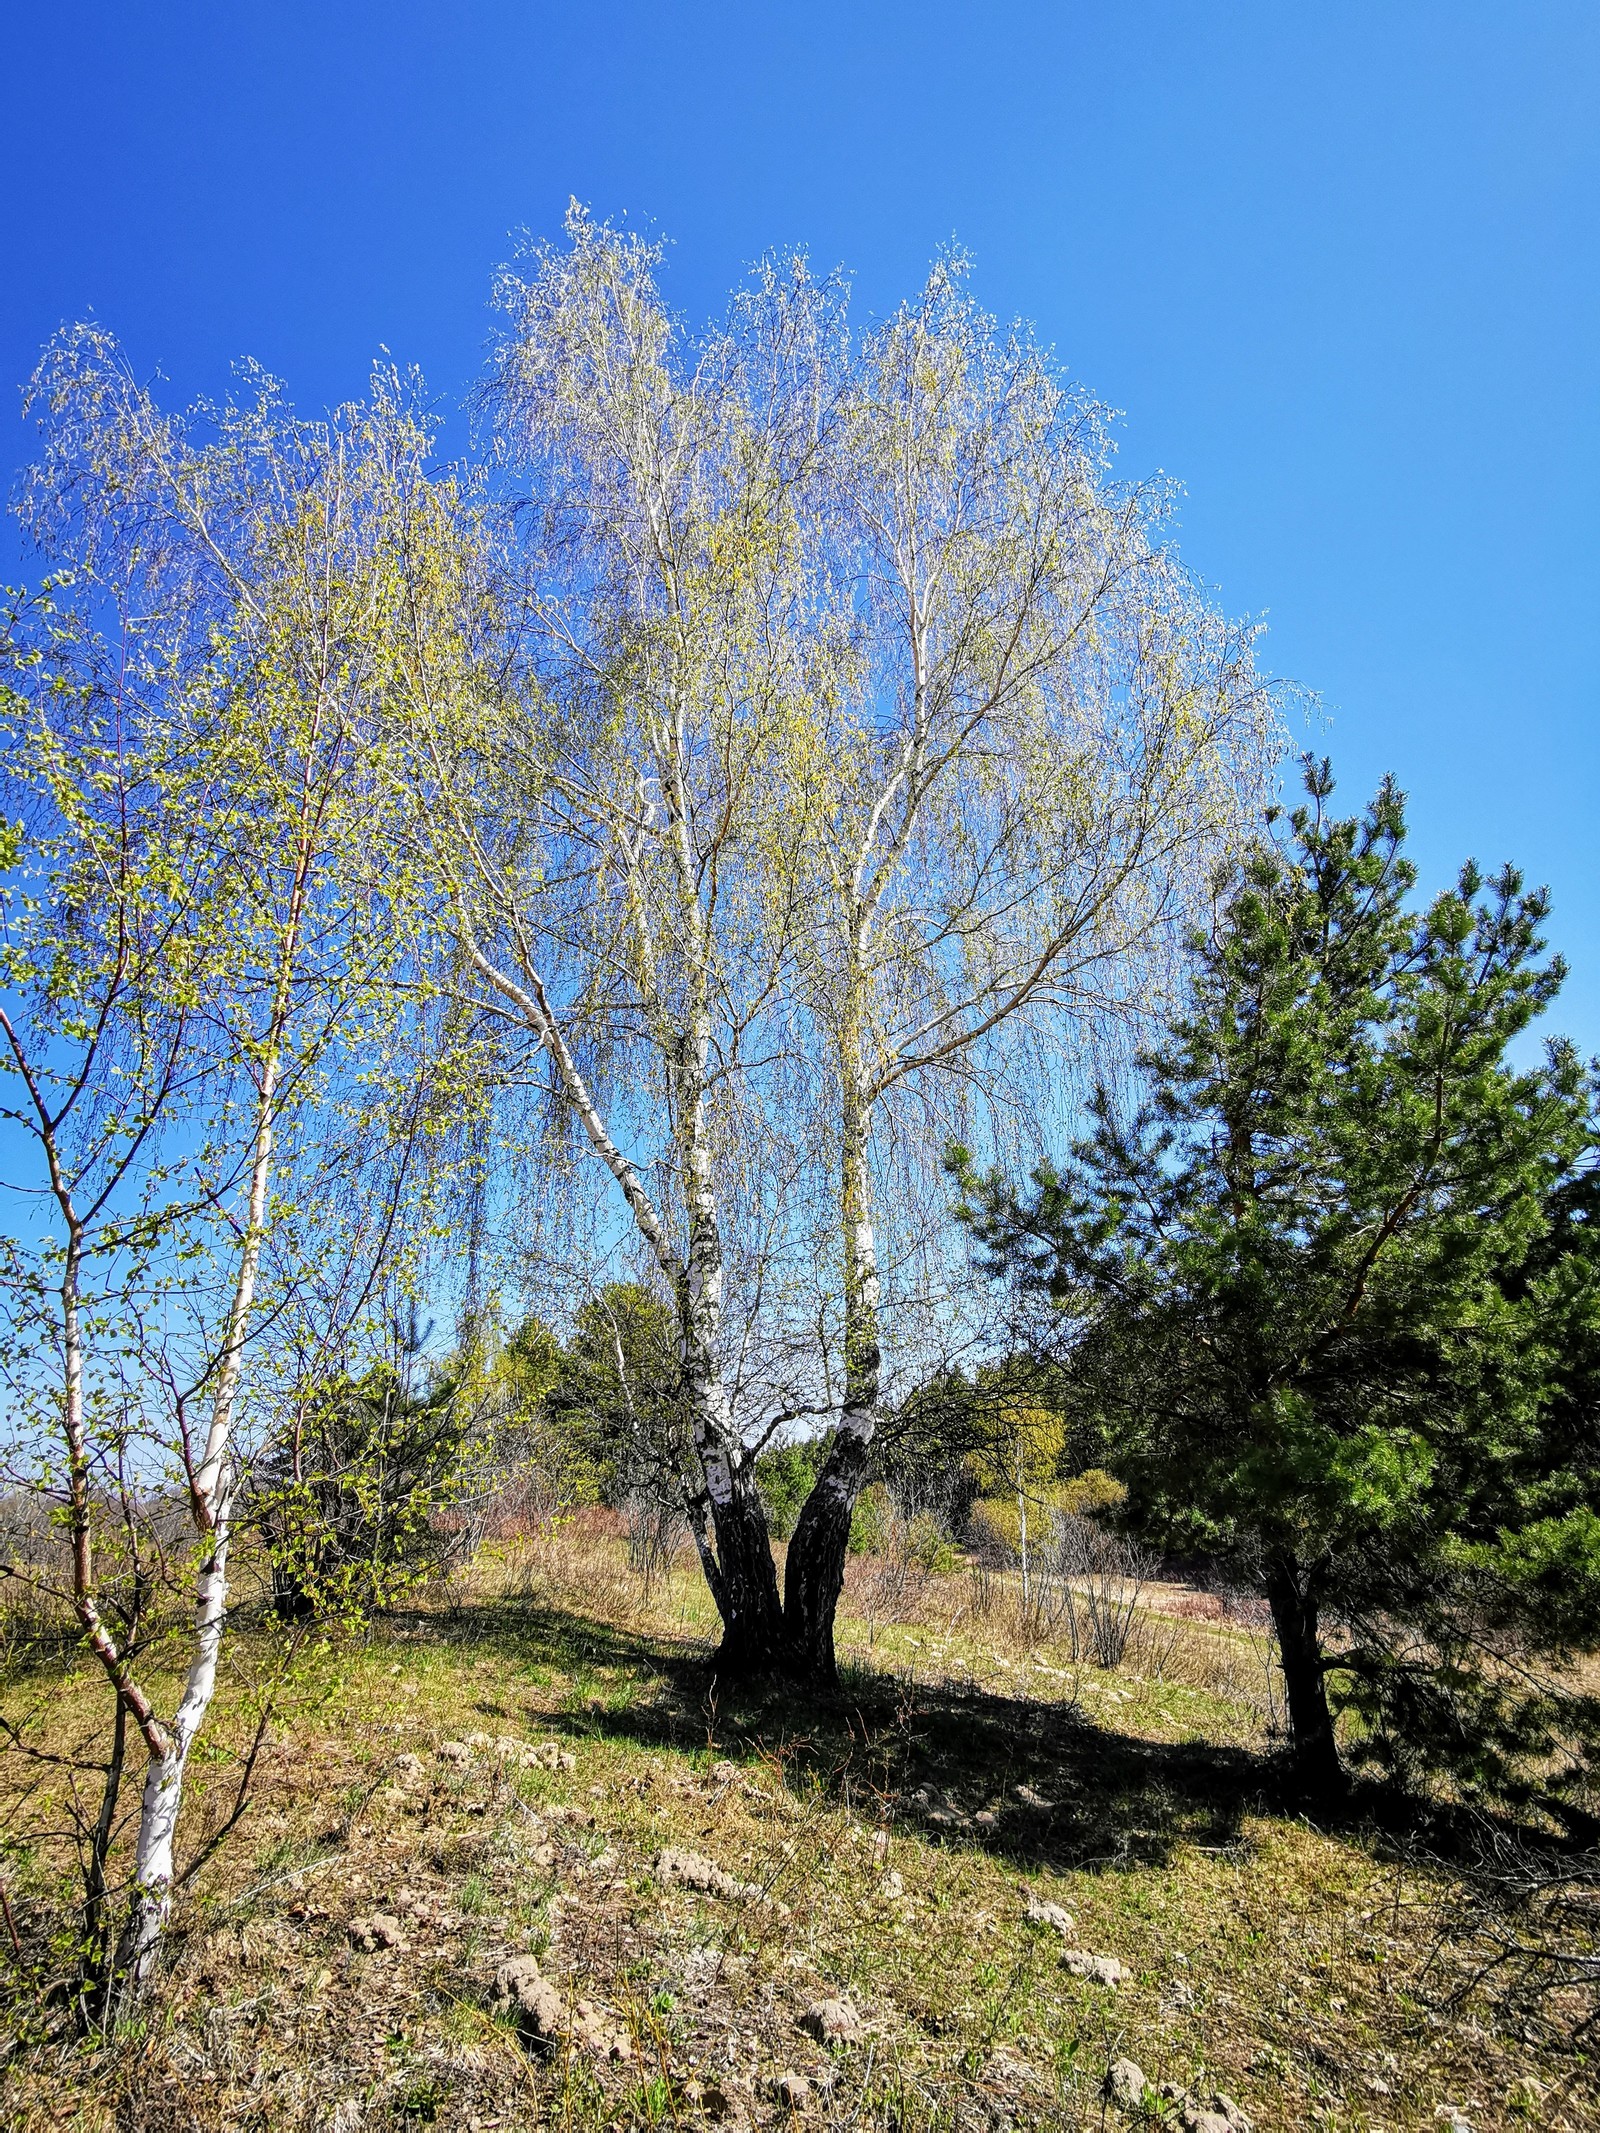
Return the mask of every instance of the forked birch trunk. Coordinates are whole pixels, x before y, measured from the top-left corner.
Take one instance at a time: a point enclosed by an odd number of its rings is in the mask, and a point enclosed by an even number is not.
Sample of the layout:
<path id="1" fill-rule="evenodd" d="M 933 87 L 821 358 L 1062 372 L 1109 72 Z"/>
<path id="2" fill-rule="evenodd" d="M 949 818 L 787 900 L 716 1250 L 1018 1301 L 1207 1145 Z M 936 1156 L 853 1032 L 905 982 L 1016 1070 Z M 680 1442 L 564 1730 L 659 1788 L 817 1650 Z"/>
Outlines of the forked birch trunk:
<path id="1" fill-rule="evenodd" d="M 552 1058 L 596 1156 L 618 1184 L 638 1231 L 678 1298 L 683 1396 L 704 1479 L 711 1539 L 699 1517 L 691 1516 L 691 1531 L 725 1631 L 717 1668 L 731 1678 L 758 1673 L 773 1664 L 783 1651 L 783 1617 L 765 1512 L 740 1453 L 719 1356 L 724 1289 L 721 1239 L 705 1115 L 705 1055 L 710 1040 L 703 1011 L 695 1025 L 695 1040 L 677 1074 L 677 1131 L 688 1231 L 686 1252 L 679 1255 L 640 1173 L 618 1147 L 536 972 L 525 967 L 520 982 L 482 950 L 462 905 L 461 936 L 467 955 L 483 980 L 511 1004 Z"/>

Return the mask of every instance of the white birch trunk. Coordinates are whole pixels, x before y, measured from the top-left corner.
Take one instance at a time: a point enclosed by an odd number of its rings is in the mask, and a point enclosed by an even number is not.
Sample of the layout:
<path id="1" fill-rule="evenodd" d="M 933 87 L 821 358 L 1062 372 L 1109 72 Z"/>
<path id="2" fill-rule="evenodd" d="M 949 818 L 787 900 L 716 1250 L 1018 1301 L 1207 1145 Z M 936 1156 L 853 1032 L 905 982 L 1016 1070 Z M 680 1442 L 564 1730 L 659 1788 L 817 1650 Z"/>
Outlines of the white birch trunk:
<path id="1" fill-rule="evenodd" d="M 1019 1434 L 1017 1470 L 1017 1500 L 1019 1512 L 1019 1528 L 1021 1581 L 1023 1602 L 1026 1609 L 1029 1598 L 1029 1571 L 1027 1501 L 1025 1483 L 1022 1439 Z"/>
<path id="2" fill-rule="evenodd" d="M 259 1091 L 247 1219 L 203 1455 L 191 1478 L 191 1514 L 206 1549 L 197 1575 L 194 1650 L 177 1712 L 162 1748 L 152 1750 L 142 1794 L 129 1915 L 117 1954 L 118 1991 L 125 2001 L 138 1997 L 154 1969 L 170 1914 L 175 1872 L 175 1845 L 189 1755 L 214 1698 L 228 1599 L 227 1565 L 233 1492 L 231 1452 L 244 1351 L 259 1270 L 274 1145 L 273 1123 L 281 1052 L 281 1011 L 273 1045 L 264 1063 Z"/>

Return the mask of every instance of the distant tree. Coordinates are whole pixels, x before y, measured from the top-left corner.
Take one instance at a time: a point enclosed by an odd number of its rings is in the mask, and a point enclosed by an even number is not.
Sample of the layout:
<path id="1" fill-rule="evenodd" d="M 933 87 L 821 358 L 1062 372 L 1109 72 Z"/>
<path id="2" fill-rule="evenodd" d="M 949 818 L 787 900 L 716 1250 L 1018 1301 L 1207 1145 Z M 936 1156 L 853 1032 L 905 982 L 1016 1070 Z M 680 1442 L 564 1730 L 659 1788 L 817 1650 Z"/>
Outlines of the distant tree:
<path id="1" fill-rule="evenodd" d="M 493 1515 L 528 1521 L 536 1528 L 604 1495 L 607 1477 L 599 1449 L 588 1432 L 552 1410 L 551 1397 L 561 1377 L 563 1357 L 560 1343 L 553 1329 L 536 1314 L 530 1314 L 482 1358 L 483 1396 L 497 1423 L 503 1479 Z"/>
<path id="2" fill-rule="evenodd" d="M 956 1149 L 950 1161 L 991 1270 L 1046 1307 L 1037 1336 L 1065 1361 L 1068 1393 L 1103 1428 L 1145 1528 L 1171 1544 L 1212 1554 L 1265 1595 L 1276 1628 L 1299 1783 L 1324 1797 L 1342 1784 L 1335 1708 L 1354 1712 L 1357 1749 L 1401 1769 L 1450 1768 L 1463 1783 L 1512 1792 L 1535 1772 L 1560 1787 L 1559 1723 L 1591 1715 L 1537 1671 L 1600 1636 L 1595 1201 L 1593 1088 L 1570 1046 L 1552 1042 L 1542 1065 L 1516 1063 L 1509 1048 L 1558 991 L 1563 966 L 1541 954 L 1546 902 L 1509 869 L 1487 883 L 1469 864 L 1454 891 L 1415 911 L 1400 794 L 1387 782 L 1359 821 L 1329 816 L 1330 771 L 1308 764 L 1308 796 L 1282 845 L 1263 845 L 1229 882 L 1169 1044 L 1145 1061 L 1151 1097 L 1129 1123 L 1101 1091 L 1092 1135 L 1022 1197 Z"/>
<path id="3" fill-rule="evenodd" d="M 769 1446 L 756 1459 L 756 1474 L 771 1531 L 775 1539 L 786 1539 L 792 1534 L 799 1512 L 814 1483 L 827 1449 L 826 1440 L 813 1437 Z"/>
<path id="4" fill-rule="evenodd" d="M 309 1388 L 250 1475 L 249 1507 L 270 1548 L 274 1605 L 284 1618 L 341 1614 L 359 1621 L 392 1607 L 411 1587 L 441 1572 L 466 1546 L 473 1528 L 465 1512 L 490 1479 L 503 1486 L 506 1463 L 496 1456 L 505 1416 L 470 1346 L 430 1368 L 414 1313 L 391 1328 L 390 1354 L 361 1372 Z"/>
<path id="5" fill-rule="evenodd" d="M 551 1328 L 537 1314 L 529 1314 L 516 1327 L 490 1364 L 512 1423 L 531 1420 L 541 1412 L 558 1380 L 561 1368 L 560 1344 Z"/>
<path id="6" fill-rule="evenodd" d="M 641 1283 L 621 1282 L 606 1285 L 579 1305 L 571 1337 L 556 1356 L 545 1408 L 554 1429 L 566 1433 L 592 1463 L 605 1501 L 619 1504 L 631 1494 L 642 1494 L 685 1513 L 696 1487 L 692 1472 L 694 1449 L 681 1398 L 678 1330 L 674 1307 Z"/>
<path id="7" fill-rule="evenodd" d="M 977 1441 L 967 1456 L 967 1463 L 984 1495 L 1004 1495 L 1016 1507 L 1018 1551 L 1024 1601 L 1028 1599 L 1030 1514 L 1036 1536 L 1041 1529 L 1058 1479 L 1065 1434 L 1061 1412 L 1043 1402 L 1030 1387 L 1004 1384 L 982 1389 L 975 1410 Z"/>

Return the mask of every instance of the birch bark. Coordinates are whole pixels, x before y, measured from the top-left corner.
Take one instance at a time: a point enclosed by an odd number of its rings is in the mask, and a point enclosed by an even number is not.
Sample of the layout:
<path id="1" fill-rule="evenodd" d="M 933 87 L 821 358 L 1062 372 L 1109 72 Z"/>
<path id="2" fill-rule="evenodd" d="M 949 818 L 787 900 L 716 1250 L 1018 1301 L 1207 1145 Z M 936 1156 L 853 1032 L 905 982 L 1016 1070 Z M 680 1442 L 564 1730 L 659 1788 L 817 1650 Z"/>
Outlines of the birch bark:
<path id="1" fill-rule="evenodd" d="M 291 871 L 266 1030 L 250 1052 L 258 1062 L 244 1223 L 201 1459 L 189 1475 L 190 1514 L 199 1542 L 192 1655 L 175 1715 L 158 1752 L 153 1746 L 142 1792 L 129 1913 L 115 1958 L 118 1993 L 135 2000 L 149 1982 L 169 1920 L 175 1873 L 175 1846 L 189 1758 L 213 1702 L 227 1616 L 228 1564 L 235 1483 L 234 1448 L 238 1402 L 268 1220 L 284 1053 L 288 1043 L 303 924 L 329 787 L 336 777 L 343 737 L 336 734 L 324 763 L 318 756 L 323 707 L 314 705 L 303 760 Z"/>
<path id="2" fill-rule="evenodd" d="M 159 1745 L 152 1743 L 141 1800 L 128 1918 L 118 1945 L 115 1966 L 118 1996 L 131 2002 L 149 1982 L 169 1920 L 175 1872 L 175 1846 L 189 1757 L 213 1701 L 226 1621 L 234 1483 L 232 1452 L 238 1394 L 256 1290 L 271 1178 L 282 1037 L 279 1031 L 266 1056 L 260 1082 L 244 1234 L 202 1460 L 190 1480 L 191 1511 L 202 1549 L 196 1569 L 193 1649 L 184 1687 L 172 1722 Z"/>
<path id="3" fill-rule="evenodd" d="M 786 1563 L 784 1621 L 788 1661 L 804 1677 L 829 1685 L 836 1677 L 834 1630 L 855 1503 L 865 1480 L 876 1426 L 881 1384 L 877 1243 L 870 1198 L 871 1099 L 863 1043 L 861 952 L 868 914 L 858 908 L 851 930 L 852 951 L 838 1041 L 841 1094 L 839 1198 L 843 1284 L 844 1383 L 839 1422 L 832 1445 L 796 1523 Z"/>

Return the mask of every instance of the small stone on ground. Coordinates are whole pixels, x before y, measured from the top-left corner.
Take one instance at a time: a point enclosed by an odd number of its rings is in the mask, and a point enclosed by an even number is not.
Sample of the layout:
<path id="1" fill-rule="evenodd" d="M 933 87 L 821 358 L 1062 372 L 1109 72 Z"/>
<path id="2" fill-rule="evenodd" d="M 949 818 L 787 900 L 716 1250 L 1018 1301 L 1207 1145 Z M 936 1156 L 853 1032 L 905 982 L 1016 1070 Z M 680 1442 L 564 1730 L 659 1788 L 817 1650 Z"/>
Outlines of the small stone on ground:
<path id="1" fill-rule="evenodd" d="M 854 2041 L 863 2033 L 860 2015 L 853 2003 L 843 1998 L 828 1998 L 812 2004 L 802 2017 L 802 2026 L 819 2042 L 826 2044 Z"/>
<path id="2" fill-rule="evenodd" d="M 667 1846 L 658 1852 L 651 1868 L 657 1879 L 723 1898 L 741 1900 L 758 1895 L 760 1890 L 736 1879 L 703 1855 Z"/>
<path id="3" fill-rule="evenodd" d="M 1062 1954 L 1062 1964 L 1069 1974 L 1112 1988 L 1131 1981 L 1132 1972 L 1119 1959 L 1070 1948 Z"/>
<path id="4" fill-rule="evenodd" d="M 1144 2100 L 1148 2084 L 1141 2068 L 1131 2059 L 1124 2057 L 1114 2061 L 1109 2068 L 1104 2085 L 1107 2098 L 1120 2109 L 1131 2111 L 1139 2109 Z"/>
<path id="5" fill-rule="evenodd" d="M 351 1920 L 348 1930 L 351 1942 L 355 1947 L 370 1952 L 382 1949 L 403 1951 L 410 1948 L 400 1918 L 380 1911 Z"/>
<path id="6" fill-rule="evenodd" d="M 1027 1899 L 1026 1918 L 1029 1924 L 1052 1928 L 1066 1939 L 1075 1931 L 1075 1920 L 1060 1904 L 1041 1900 L 1030 1892 Z"/>

